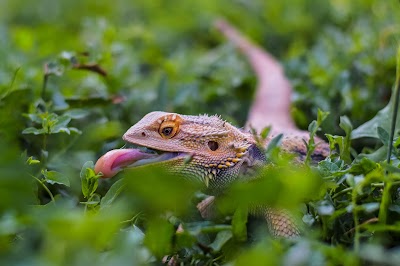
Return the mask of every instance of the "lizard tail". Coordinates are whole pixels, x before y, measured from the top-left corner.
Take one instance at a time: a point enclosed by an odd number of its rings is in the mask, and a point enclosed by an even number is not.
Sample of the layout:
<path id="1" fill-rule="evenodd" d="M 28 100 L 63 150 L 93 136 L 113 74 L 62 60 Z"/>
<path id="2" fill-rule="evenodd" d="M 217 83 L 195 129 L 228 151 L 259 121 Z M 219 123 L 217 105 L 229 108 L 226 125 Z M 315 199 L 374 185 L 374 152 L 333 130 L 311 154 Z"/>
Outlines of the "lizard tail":
<path id="1" fill-rule="evenodd" d="M 292 89 L 290 83 L 285 76 L 284 71 L 281 65 L 274 57 L 258 46 L 252 43 L 229 23 L 223 20 L 217 20 L 215 24 L 216 28 L 229 40 L 236 46 L 247 59 L 249 63 L 256 75 L 258 81 L 255 98 L 249 111 L 246 127 L 253 128 L 259 132 L 267 126 L 271 126 L 274 133 L 283 132 L 298 131 L 290 114 L 290 98 Z"/>

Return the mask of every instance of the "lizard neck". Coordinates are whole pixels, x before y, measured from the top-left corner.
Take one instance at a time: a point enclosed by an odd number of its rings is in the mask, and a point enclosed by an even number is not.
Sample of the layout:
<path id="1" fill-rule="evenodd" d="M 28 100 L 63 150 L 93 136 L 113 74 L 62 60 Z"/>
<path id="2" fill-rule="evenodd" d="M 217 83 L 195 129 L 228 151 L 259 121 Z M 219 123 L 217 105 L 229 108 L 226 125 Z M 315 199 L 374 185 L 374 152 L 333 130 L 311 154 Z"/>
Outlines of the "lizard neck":
<path id="1" fill-rule="evenodd" d="M 230 184 L 234 181 L 239 179 L 244 181 L 245 180 L 249 180 L 257 176 L 256 173 L 258 169 L 267 163 L 266 157 L 262 149 L 255 144 L 252 144 L 247 150 L 246 155 L 242 158 L 242 162 L 240 167 L 227 169 L 225 171 L 218 173 L 218 178 L 210 180 L 206 193 L 212 195 L 217 196 L 223 193 Z"/>

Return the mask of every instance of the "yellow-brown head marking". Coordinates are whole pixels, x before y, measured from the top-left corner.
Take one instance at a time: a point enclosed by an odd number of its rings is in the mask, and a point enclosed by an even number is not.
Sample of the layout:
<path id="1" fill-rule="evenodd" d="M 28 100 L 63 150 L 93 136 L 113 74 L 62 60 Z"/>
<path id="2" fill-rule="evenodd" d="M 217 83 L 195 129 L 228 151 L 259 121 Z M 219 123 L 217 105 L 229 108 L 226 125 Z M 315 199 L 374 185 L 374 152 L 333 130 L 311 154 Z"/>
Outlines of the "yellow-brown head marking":
<path id="1" fill-rule="evenodd" d="M 159 130 L 158 129 L 160 136 L 166 139 L 169 139 L 175 136 L 179 131 L 180 125 L 182 121 L 182 119 L 178 116 L 174 114 L 175 115 L 168 115 L 164 117 L 164 119 L 160 125 Z"/>

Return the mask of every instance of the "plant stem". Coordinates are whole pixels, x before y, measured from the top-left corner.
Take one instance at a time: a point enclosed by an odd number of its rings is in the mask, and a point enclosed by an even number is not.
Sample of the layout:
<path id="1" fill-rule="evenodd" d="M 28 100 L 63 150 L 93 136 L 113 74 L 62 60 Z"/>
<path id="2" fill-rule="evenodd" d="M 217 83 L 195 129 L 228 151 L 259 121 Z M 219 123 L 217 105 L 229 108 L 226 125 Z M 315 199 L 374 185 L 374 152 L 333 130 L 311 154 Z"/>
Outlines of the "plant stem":
<path id="1" fill-rule="evenodd" d="M 308 143 L 305 142 L 305 144 L 307 148 L 307 152 L 306 157 L 304 163 L 309 166 L 311 161 L 311 155 L 313 154 L 316 147 L 314 139 L 315 135 L 315 133 L 314 132 L 310 132 L 310 137 Z"/>
<path id="2" fill-rule="evenodd" d="M 354 249 L 357 254 L 359 252 L 360 244 L 360 233 L 359 220 L 357 206 L 357 201 L 356 203 L 357 197 L 357 187 L 354 187 L 352 193 L 352 199 L 353 211 L 354 227 L 355 231 L 354 242 Z"/>
<path id="3" fill-rule="evenodd" d="M 140 211 L 139 213 L 135 214 L 131 219 L 125 220 L 121 222 L 120 223 L 120 224 L 124 224 L 129 223 L 135 224 L 139 218 L 142 214 Z"/>
<path id="4" fill-rule="evenodd" d="M 391 155 L 393 147 L 393 142 L 396 125 L 398 109 L 399 102 L 400 88 L 399 90 L 400 69 L 400 45 L 398 48 L 397 58 L 396 79 L 394 91 L 394 100 L 393 113 L 392 117 L 390 134 L 389 139 L 389 144 L 387 156 L 387 163 L 390 164 Z"/>
<path id="5" fill-rule="evenodd" d="M 351 187 L 346 188 L 344 189 L 332 196 L 332 199 L 334 199 L 341 195 L 346 193 L 352 190 L 353 188 Z"/>
<path id="6" fill-rule="evenodd" d="M 371 183 L 371 187 L 384 187 L 384 183 Z M 392 185 L 397 186 L 395 185 L 400 185 L 400 181 L 394 181 L 396 182 L 391 182 Z"/>
<path id="7" fill-rule="evenodd" d="M 44 183 L 38 178 L 32 175 L 30 176 L 32 177 L 38 182 L 39 182 L 49 195 L 51 199 L 52 202 L 55 203 L 55 201 L 54 197 L 52 193 Z"/>
<path id="8" fill-rule="evenodd" d="M 44 134 L 43 135 L 42 151 L 41 158 L 41 162 L 43 166 L 44 169 L 46 166 L 47 160 L 47 156 L 45 154 L 47 147 L 47 136 L 48 134 L 46 133 Z"/>
<path id="9" fill-rule="evenodd" d="M 382 224 L 386 224 L 387 218 L 387 210 L 389 206 L 391 199 L 391 195 L 390 191 L 393 183 L 391 181 L 387 175 L 386 174 L 386 179 L 384 183 L 384 188 L 381 201 L 378 218 L 379 218 L 379 222 Z"/>
<path id="10" fill-rule="evenodd" d="M 394 91 L 394 101 L 393 110 L 389 140 L 388 146 L 387 160 L 387 164 L 390 165 L 390 161 L 393 147 L 393 143 L 394 135 L 396 124 L 397 116 L 399 101 L 399 96 L 400 62 L 400 47 L 399 45 L 397 54 L 396 75 L 396 79 Z M 392 186 L 392 181 L 388 175 L 388 171 L 386 171 L 384 183 L 384 188 L 382 196 L 380 208 L 378 217 L 381 224 L 386 224 L 387 220 L 387 210 L 390 203 L 391 197 L 390 190 Z"/>

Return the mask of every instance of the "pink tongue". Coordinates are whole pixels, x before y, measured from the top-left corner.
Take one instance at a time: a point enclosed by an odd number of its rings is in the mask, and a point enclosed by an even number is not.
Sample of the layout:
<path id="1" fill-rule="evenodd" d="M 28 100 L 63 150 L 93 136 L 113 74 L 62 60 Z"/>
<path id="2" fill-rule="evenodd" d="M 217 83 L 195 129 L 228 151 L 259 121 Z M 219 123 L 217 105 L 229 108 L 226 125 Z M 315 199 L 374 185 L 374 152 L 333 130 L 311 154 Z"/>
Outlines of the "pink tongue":
<path id="1" fill-rule="evenodd" d="M 146 159 L 154 157 L 156 155 L 152 154 L 144 153 L 137 149 L 115 149 L 117 150 L 112 150 L 103 155 L 96 163 L 94 169 L 96 173 L 102 172 L 104 178 L 108 178 L 112 177 L 122 170 L 123 167 L 130 165 L 137 161 L 142 159 Z"/>

